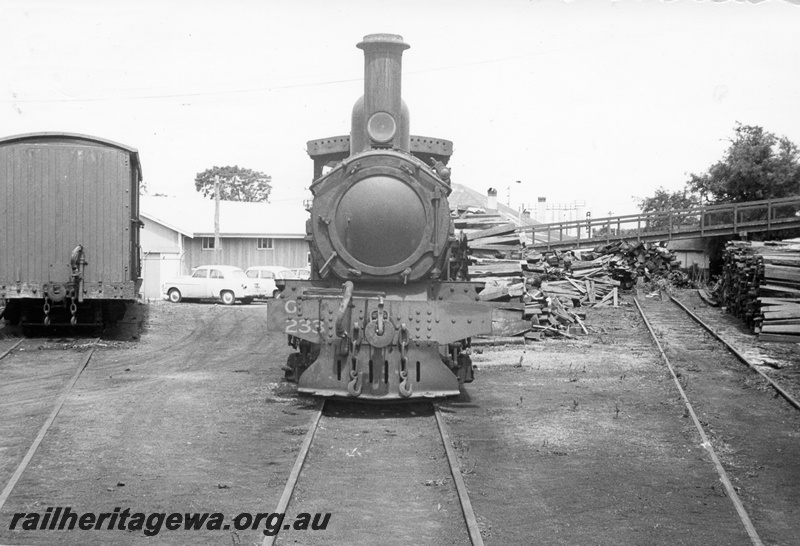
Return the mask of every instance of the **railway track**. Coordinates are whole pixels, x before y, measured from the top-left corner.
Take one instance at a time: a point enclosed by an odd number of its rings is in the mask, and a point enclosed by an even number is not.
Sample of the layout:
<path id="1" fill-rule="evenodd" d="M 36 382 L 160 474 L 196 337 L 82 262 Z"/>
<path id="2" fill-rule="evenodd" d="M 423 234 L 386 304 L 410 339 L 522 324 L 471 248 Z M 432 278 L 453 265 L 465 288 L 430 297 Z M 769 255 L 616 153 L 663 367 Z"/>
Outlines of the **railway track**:
<path id="1" fill-rule="evenodd" d="M 0 511 L 4 505 L 60 411 L 70 392 L 92 357 L 100 337 L 93 340 L 57 342 L 34 340 L 21 340 L 0 346 L 0 371 L 3 375 L 3 380 L 0 384 L 0 437 L 0 447 L 11 455 L 17 452 L 24 453 L 19 463 L 14 466 L 18 458 L 6 457 L 7 464 L 0 466 L 0 483 L 4 487 L 0 493 Z M 35 427 L 30 423 L 47 414 L 35 437 L 30 437 Z M 20 438 L 30 441 L 29 445 L 21 443 Z M 74 358 L 65 358 L 66 351 Z"/>
<path id="2" fill-rule="evenodd" d="M 772 530 L 798 525 L 796 499 L 800 497 L 800 485 L 796 478 L 800 470 L 800 406 L 794 396 L 751 363 L 708 323 L 702 320 L 679 301 L 670 297 L 671 301 L 642 303 L 634 300 L 685 405 L 685 419 L 690 417 L 729 497 L 753 544 L 773 543 Z M 777 420 L 784 424 L 779 433 L 766 433 L 762 423 Z M 786 456 L 786 464 L 766 463 L 775 460 L 776 451 Z"/>
<path id="3" fill-rule="evenodd" d="M 750 343 L 739 343 L 736 338 L 736 334 L 730 335 L 725 331 L 731 328 L 720 327 L 719 312 L 717 308 L 707 306 L 698 296 L 691 293 L 678 298 L 670 296 L 671 301 L 679 307 L 697 323 L 730 350 L 741 363 L 763 378 L 778 395 L 782 397 L 796 409 L 800 410 L 800 377 L 788 369 L 775 369 L 763 365 L 763 360 L 757 356 L 753 356 L 747 346 L 758 339 L 748 332 L 745 336 Z"/>
<path id="4" fill-rule="evenodd" d="M 323 401 L 312 420 L 290 476 L 275 512 L 291 514 L 302 513 L 332 513 L 330 525 L 325 533 L 325 544 L 381 543 L 386 544 L 483 544 L 466 488 L 439 409 L 435 404 L 421 403 L 380 406 L 331 401 Z M 265 537 L 262 546 L 303 541 L 305 534 L 295 534 L 288 524 L 278 535 Z"/>

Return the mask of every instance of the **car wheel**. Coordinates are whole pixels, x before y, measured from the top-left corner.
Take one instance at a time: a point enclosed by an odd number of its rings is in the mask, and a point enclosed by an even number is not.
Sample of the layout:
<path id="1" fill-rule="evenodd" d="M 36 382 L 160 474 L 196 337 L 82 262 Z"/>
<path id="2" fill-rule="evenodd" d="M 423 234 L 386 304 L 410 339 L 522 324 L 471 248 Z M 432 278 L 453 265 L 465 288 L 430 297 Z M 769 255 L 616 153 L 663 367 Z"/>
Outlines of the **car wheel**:
<path id="1" fill-rule="evenodd" d="M 235 300 L 235 296 L 233 292 L 229 291 L 223 291 L 220 296 L 223 304 L 226 305 L 230 305 L 234 304 Z"/>
<path id="2" fill-rule="evenodd" d="M 274 290 L 272 296 L 275 299 L 279 298 L 280 292 L 279 290 Z"/>
<path id="3" fill-rule="evenodd" d="M 173 303 L 177 303 L 181 301 L 182 297 L 180 292 L 178 289 L 174 288 L 169 290 L 168 295 L 169 301 Z"/>

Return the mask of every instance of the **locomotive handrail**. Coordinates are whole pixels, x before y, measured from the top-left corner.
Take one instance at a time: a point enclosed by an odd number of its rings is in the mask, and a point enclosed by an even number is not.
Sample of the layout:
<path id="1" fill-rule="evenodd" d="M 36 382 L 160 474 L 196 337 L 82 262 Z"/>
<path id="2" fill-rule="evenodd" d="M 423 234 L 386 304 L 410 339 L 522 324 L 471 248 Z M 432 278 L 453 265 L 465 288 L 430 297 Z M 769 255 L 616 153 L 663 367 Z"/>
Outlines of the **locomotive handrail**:
<path id="1" fill-rule="evenodd" d="M 572 247 L 601 242 L 609 243 L 613 240 L 665 240 L 735 234 L 751 231 L 763 231 L 800 227 L 800 195 L 777 199 L 712 205 L 645 213 L 551 223 L 520 227 L 516 232 L 529 233 L 534 248 Z"/>
<path id="2" fill-rule="evenodd" d="M 347 333 L 345 326 L 345 316 L 347 313 L 353 294 L 354 286 L 352 281 L 346 281 L 342 287 L 342 298 L 337 313 L 335 321 L 335 328 L 336 336 L 340 338 L 346 337 Z"/>

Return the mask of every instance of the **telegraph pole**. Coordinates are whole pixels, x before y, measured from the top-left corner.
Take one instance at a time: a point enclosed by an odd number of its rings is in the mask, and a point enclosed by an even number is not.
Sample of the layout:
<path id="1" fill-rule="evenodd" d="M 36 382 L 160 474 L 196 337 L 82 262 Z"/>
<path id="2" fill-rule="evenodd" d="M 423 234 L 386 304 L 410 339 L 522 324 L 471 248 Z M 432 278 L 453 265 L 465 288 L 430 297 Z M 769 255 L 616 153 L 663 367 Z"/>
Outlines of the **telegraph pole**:
<path id="1" fill-rule="evenodd" d="M 219 251 L 220 245 L 219 222 L 219 206 L 220 202 L 219 195 L 219 175 L 215 175 L 214 179 L 215 195 L 215 205 L 214 228 L 215 233 L 214 242 L 214 249 L 215 265 L 219 265 Z"/>

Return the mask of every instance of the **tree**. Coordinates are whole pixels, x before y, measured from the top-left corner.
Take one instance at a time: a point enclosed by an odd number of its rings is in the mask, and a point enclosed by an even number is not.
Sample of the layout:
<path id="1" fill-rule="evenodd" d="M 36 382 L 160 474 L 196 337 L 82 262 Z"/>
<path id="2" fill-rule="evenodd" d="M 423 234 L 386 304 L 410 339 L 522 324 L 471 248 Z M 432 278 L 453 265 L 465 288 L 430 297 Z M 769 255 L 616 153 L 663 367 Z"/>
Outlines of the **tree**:
<path id="1" fill-rule="evenodd" d="M 699 205 L 699 199 L 686 190 L 671 192 L 660 186 L 656 191 L 654 196 L 646 198 L 640 198 L 638 206 L 643 213 L 665 213 L 663 218 L 659 217 L 654 217 L 649 220 L 646 229 L 653 230 L 666 229 L 668 225 L 667 213 L 671 211 L 693 207 Z M 673 226 L 682 225 L 693 222 L 696 218 L 681 216 L 673 218 Z"/>
<path id="2" fill-rule="evenodd" d="M 219 191 L 221 200 L 253 202 L 267 202 L 271 189 L 271 176 L 255 171 L 234 166 L 220 167 L 214 167 L 198 174 L 195 179 L 196 190 L 202 193 L 204 197 L 215 199 L 215 176 L 219 174 Z"/>
<path id="3" fill-rule="evenodd" d="M 728 149 L 722 159 L 715 163 L 704 173 L 690 174 L 684 190 L 671 194 L 662 188 L 658 189 L 653 197 L 640 200 L 639 207 L 645 213 L 703 204 L 720 204 L 781 198 L 800 194 L 800 152 L 797 146 L 785 137 L 778 137 L 758 126 L 737 124 Z M 730 236 L 712 238 L 709 242 L 710 267 L 712 272 L 719 271 L 723 247 Z M 764 234 L 754 236 L 780 239 L 799 235 L 799 230 L 774 230 Z M 763 208 L 740 213 L 739 220 L 747 221 L 761 219 L 766 212 Z M 732 212 L 729 217 L 717 215 L 714 221 L 732 223 L 734 219 Z M 690 222 L 691 216 L 684 219 L 673 219 L 674 225 Z M 787 206 L 783 214 L 795 214 L 794 206 Z M 661 227 L 651 223 L 650 227 Z"/>
<path id="4" fill-rule="evenodd" d="M 690 208 L 699 204 L 698 198 L 687 191 L 686 189 L 670 193 L 664 187 L 659 187 L 656 191 L 654 196 L 646 198 L 638 198 L 640 210 L 645 213 L 652 212 L 664 212 L 677 209 Z"/>
<path id="5" fill-rule="evenodd" d="M 697 193 L 708 203 L 724 203 L 771 199 L 800 194 L 800 153 L 797 146 L 785 137 L 778 137 L 760 127 L 738 124 L 734 130 L 735 134 L 723 159 L 714 164 L 705 173 L 691 174 L 686 188 Z"/>

